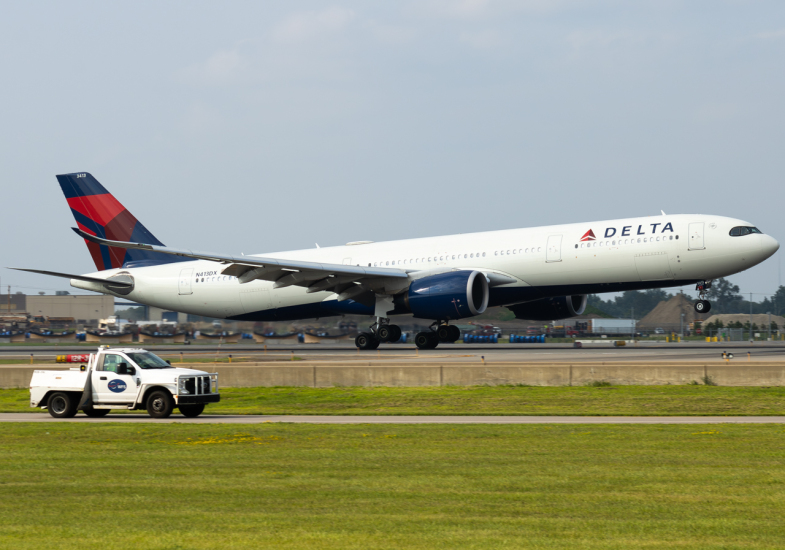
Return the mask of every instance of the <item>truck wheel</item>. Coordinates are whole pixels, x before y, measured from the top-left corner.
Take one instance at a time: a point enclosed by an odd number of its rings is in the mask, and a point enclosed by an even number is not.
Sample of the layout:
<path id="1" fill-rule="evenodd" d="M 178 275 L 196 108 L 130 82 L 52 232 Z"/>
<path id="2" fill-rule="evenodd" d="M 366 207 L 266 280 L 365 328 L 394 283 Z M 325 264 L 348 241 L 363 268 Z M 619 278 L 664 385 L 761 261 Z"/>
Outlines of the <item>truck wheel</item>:
<path id="1" fill-rule="evenodd" d="M 83 411 L 87 417 L 103 417 L 110 413 L 110 409 L 95 409 L 91 407 L 83 409 Z"/>
<path id="2" fill-rule="evenodd" d="M 47 405 L 49 414 L 55 418 L 71 418 L 75 416 L 77 412 L 77 405 L 72 397 L 68 393 L 60 392 L 56 392 L 51 395 Z"/>
<path id="3" fill-rule="evenodd" d="M 183 416 L 191 418 L 197 417 L 203 412 L 205 408 L 205 404 L 191 404 L 189 405 L 180 405 L 179 410 Z"/>
<path id="4" fill-rule="evenodd" d="M 146 407 L 149 415 L 154 418 L 168 418 L 174 410 L 174 401 L 168 392 L 159 390 L 151 393 L 146 402 Z"/>

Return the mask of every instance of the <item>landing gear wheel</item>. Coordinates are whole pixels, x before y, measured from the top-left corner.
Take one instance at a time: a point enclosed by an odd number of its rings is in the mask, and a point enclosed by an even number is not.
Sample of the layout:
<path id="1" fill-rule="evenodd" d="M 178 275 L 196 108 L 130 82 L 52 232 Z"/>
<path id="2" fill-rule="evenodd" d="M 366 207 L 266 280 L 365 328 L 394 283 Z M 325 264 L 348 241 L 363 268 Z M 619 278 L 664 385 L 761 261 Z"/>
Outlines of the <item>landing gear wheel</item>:
<path id="1" fill-rule="evenodd" d="M 110 409 L 95 409 L 91 407 L 83 409 L 84 414 L 89 417 L 95 417 L 93 418 L 103 417 L 110 413 Z"/>
<path id="2" fill-rule="evenodd" d="M 453 343 L 460 338 L 460 330 L 456 326 L 446 325 L 442 325 L 437 329 L 436 333 L 440 342 L 449 343 Z"/>
<path id="3" fill-rule="evenodd" d="M 427 332 L 422 332 L 418 333 L 415 337 L 415 345 L 420 349 L 434 349 L 438 346 L 439 340 L 438 335 L 434 332 L 429 331 Z"/>
<path id="4" fill-rule="evenodd" d="M 694 306 L 696 312 L 702 314 L 708 313 L 711 309 L 711 305 L 709 301 L 705 300 L 698 300 Z"/>
<path id="5" fill-rule="evenodd" d="M 77 412 L 77 404 L 70 394 L 63 392 L 57 392 L 50 395 L 47 405 L 48 411 L 51 416 L 55 418 L 71 418 L 75 416 Z"/>
<path id="6" fill-rule="evenodd" d="M 362 332 L 356 337 L 355 342 L 356 347 L 362 350 L 373 350 L 378 348 L 380 341 L 371 333 Z"/>
<path id="7" fill-rule="evenodd" d="M 178 407 L 181 414 L 186 417 L 190 418 L 194 418 L 199 416 L 203 412 L 205 408 L 205 403 L 199 404 L 181 405 Z"/>
<path id="8" fill-rule="evenodd" d="M 379 341 L 384 342 L 396 343 L 401 337 L 402 333 L 401 329 L 396 325 L 383 325 L 377 330 L 377 334 Z"/>
<path id="9" fill-rule="evenodd" d="M 146 402 L 147 413 L 154 418 L 168 418 L 174 410 L 174 400 L 168 392 L 159 390 L 150 394 Z"/>

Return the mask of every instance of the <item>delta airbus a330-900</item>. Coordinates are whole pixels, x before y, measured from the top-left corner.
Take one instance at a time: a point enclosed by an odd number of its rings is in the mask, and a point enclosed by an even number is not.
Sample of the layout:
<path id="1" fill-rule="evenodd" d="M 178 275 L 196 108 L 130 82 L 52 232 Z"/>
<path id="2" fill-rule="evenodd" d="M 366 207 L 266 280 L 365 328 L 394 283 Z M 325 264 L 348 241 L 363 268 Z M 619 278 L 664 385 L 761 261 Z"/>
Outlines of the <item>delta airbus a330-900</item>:
<path id="1" fill-rule="evenodd" d="M 667 215 L 383 242 L 357 241 L 342 246 L 245 256 L 204 253 L 166 247 L 88 172 L 56 176 L 78 225 L 73 230 L 85 240 L 98 271 L 82 275 L 27 269 L 33 272 L 69 278 L 72 287 L 123 297 L 159 308 L 210 317 L 251 321 L 281 321 L 351 314 L 376 317 L 368 331 L 357 335 L 356 344 L 359 349 L 376 349 L 381 342 L 396 342 L 402 330 L 390 322 L 390 316 L 409 314 L 433 322 L 429 330 L 416 334 L 415 343 L 421 349 L 433 349 L 441 342 L 455 342 L 461 332 L 449 322 L 482 314 L 489 307 L 506 306 L 520 319 L 557 320 L 582 314 L 589 294 L 679 286 L 696 283 L 700 298 L 694 306 L 699 313 L 709 312 L 710 306 L 704 295 L 713 280 L 749 269 L 777 252 L 779 243 L 746 221 L 711 215 Z"/>

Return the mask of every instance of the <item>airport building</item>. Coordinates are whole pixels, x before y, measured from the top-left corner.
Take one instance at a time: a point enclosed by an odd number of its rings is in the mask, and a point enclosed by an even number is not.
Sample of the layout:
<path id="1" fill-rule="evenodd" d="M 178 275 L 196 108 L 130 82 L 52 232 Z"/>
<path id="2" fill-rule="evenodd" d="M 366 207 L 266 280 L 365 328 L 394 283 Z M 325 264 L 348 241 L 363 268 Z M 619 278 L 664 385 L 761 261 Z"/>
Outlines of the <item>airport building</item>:
<path id="1" fill-rule="evenodd" d="M 114 314 L 114 297 L 106 295 L 73 295 L 62 293 L 46 295 L 26 295 L 18 293 L 9 295 L 0 293 L 0 313 L 26 313 L 33 317 L 46 317 L 73 318 L 77 324 L 93 324 Z"/>

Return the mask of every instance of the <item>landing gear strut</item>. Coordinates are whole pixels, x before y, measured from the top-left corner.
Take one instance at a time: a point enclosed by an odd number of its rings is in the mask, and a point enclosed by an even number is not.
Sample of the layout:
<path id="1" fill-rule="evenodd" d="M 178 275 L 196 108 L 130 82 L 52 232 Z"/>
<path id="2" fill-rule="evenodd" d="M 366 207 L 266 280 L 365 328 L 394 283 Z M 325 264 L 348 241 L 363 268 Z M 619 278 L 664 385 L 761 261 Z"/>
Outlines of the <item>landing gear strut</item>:
<path id="1" fill-rule="evenodd" d="M 696 286 L 696 290 L 698 291 L 700 300 L 696 301 L 694 307 L 696 312 L 701 314 L 708 313 L 711 309 L 711 305 L 709 301 L 705 299 L 707 291 L 711 288 L 712 281 L 701 281 Z"/>
<path id="2" fill-rule="evenodd" d="M 384 318 L 378 317 L 376 323 L 370 326 L 370 331 L 361 333 L 356 337 L 355 342 L 356 347 L 362 350 L 372 350 L 377 349 L 382 342 L 387 342 L 392 343 L 396 342 L 401 338 L 402 332 L 399 326 L 390 324 L 388 318 Z"/>

